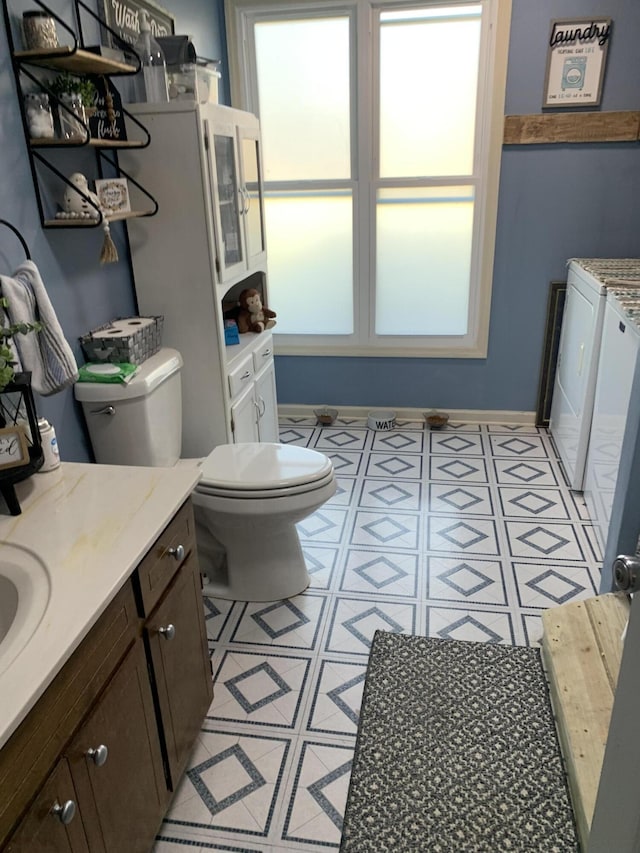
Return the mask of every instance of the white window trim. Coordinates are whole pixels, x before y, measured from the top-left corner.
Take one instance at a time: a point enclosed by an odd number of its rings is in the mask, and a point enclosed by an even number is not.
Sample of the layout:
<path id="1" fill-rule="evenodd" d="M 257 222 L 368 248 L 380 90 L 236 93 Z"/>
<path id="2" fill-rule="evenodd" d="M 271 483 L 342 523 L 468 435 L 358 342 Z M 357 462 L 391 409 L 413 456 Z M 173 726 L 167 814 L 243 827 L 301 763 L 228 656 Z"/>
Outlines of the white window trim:
<path id="1" fill-rule="evenodd" d="M 471 289 L 469 307 L 469 330 L 466 336 L 377 337 L 375 345 L 347 344 L 342 336 L 317 336 L 311 344 L 309 336 L 275 335 L 278 355 L 337 355 L 341 356 L 483 358 L 487 356 L 494 261 L 509 38 L 512 0 L 459 0 L 462 4 L 477 2 L 485 8 L 488 25 L 482 33 L 480 64 L 484 77 L 479 86 L 478 114 L 482 120 L 474 165 L 475 187 L 480 165 L 486 157 L 486 177 L 475 200 L 473 269 L 479 273 L 479 286 Z M 300 7 L 300 0 L 225 0 L 225 8 L 232 102 L 235 107 L 257 113 L 257 93 L 252 83 L 255 78 L 255 54 L 251 24 L 253 17 L 266 10 L 285 13 L 292 7 Z M 355 231 L 354 282 L 364 273 L 373 290 L 370 272 L 373 268 L 375 247 L 372 239 L 368 252 L 362 248 L 369 242 Z M 363 0 L 313 0 L 313 15 L 320 6 L 328 13 L 368 15 L 369 4 Z M 362 126 L 375 127 L 370 98 L 353 92 L 352 115 Z M 368 226 L 366 213 L 372 214 L 374 198 L 359 198 L 353 181 L 342 182 L 354 190 L 354 211 L 359 209 L 358 221 L 362 230 Z M 371 297 L 369 314 L 363 313 L 366 295 L 357 286 L 353 297 L 360 302 L 355 311 L 356 323 L 373 322 L 373 301 Z M 372 61 L 371 51 L 366 44 L 357 46 L 359 63 Z M 360 147 L 376 143 L 372 131 L 370 143 L 360 134 Z M 358 162 L 362 165 L 365 151 L 359 150 Z M 408 5 L 406 0 L 389 0 L 403 6 Z M 242 63 L 246 63 L 249 73 L 245 74 Z M 449 0 L 453 6 L 458 0 Z"/>

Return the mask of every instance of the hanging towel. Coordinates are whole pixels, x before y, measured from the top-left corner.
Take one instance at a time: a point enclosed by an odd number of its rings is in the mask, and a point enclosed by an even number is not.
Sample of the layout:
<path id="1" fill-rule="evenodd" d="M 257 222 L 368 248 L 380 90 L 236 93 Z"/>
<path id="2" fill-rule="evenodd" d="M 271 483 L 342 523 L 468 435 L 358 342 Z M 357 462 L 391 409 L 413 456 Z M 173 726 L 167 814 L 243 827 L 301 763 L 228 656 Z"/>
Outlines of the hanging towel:
<path id="1" fill-rule="evenodd" d="M 8 301 L 6 312 L 12 324 L 41 322 L 43 327 L 40 331 L 16 335 L 12 340 L 19 357 L 21 369 L 32 372 L 32 388 L 41 395 L 46 396 L 59 392 L 76 381 L 78 377 L 77 363 L 60 325 L 36 265 L 28 259 L 19 266 L 12 277 L 0 275 L 0 292 Z"/>

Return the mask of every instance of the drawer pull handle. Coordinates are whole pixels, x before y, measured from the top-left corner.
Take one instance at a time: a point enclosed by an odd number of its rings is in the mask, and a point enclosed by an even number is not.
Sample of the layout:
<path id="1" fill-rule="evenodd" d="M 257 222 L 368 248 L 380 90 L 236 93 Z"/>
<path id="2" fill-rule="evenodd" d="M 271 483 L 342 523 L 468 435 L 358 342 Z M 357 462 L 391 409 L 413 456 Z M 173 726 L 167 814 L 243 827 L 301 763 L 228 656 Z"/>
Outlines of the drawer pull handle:
<path id="1" fill-rule="evenodd" d="M 76 803 L 72 800 L 67 800 L 62 806 L 57 801 L 52 808 L 51 811 L 60 821 L 64 825 L 69 825 L 75 816 L 76 810 Z"/>
<path id="2" fill-rule="evenodd" d="M 252 374 L 251 373 L 248 369 L 240 378 L 243 380 L 250 378 Z"/>
<path id="3" fill-rule="evenodd" d="M 269 357 L 271 355 L 272 351 L 270 348 L 268 349 L 267 349 L 262 353 L 262 357 L 265 358 Z"/>
<path id="4" fill-rule="evenodd" d="M 166 640 L 171 640 L 175 637 L 176 629 L 174 625 L 171 623 L 164 627 L 160 627 L 157 632 Z"/>
<path id="5" fill-rule="evenodd" d="M 97 767 L 102 767 L 108 759 L 108 746 L 102 744 L 95 748 L 91 748 L 87 750 L 86 754 L 88 758 L 90 758 Z"/>
<path id="6" fill-rule="evenodd" d="M 167 552 L 169 555 L 174 557 L 176 561 L 180 562 L 184 559 L 185 553 L 185 547 L 180 543 L 177 547 L 173 548 L 169 548 Z"/>

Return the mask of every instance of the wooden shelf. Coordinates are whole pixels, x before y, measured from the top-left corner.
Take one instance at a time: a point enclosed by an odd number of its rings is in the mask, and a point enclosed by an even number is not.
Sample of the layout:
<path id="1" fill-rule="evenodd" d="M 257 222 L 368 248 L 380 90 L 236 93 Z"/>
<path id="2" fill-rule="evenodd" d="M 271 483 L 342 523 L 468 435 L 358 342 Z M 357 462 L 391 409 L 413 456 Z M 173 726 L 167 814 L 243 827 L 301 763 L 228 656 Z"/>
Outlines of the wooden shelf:
<path id="1" fill-rule="evenodd" d="M 604 111 L 602 112 L 567 112 L 505 116 L 504 126 L 503 145 L 513 145 L 575 143 L 626 142 L 637 142 L 640 137 L 640 111 Z"/>
<path id="2" fill-rule="evenodd" d="M 45 220 L 44 227 L 49 228 L 94 228 L 101 227 L 102 223 L 98 220 L 84 219 L 61 219 L 56 218 L 54 219 Z M 131 211 L 123 213 L 116 213 L 108 217 L 109 223 L 119 221 L 144 217 L 153 215 L 153 210 L 147 211 Z"/>
<path id="3" fill-rule="evenodd" d="M 46 49 L 38 49 L 23 51 L 16 51 L 14 55 L 15 59 L 23 63 L 27 63 L 49 68 L 66 70 L 75 73 L 115 75 L 122 74 L 132 74 L 136 72 L 136 66 L 110 59 L 83 49 L 74 50 L 70 47 L 66 46 L 52 50 Z"/>
<path id="4" fill-rule="evenodd" d="M 29 141 L 32 148 L 75 148 L 87 146 L 95 148 L 123 149 L 127 148 L 139 148 L 144 147 L 145 143 L 139 140 L 127 141 L 122 141 L 91 138 L 86 142 L 75 140 L 68 140 L 56 138 L 48 138 L 44 139 L 33 139 Z"/>
<path id="5" fill-rule="evenodd" d="M 543 657 L 562 750 L 565 761 L 578 832 L 584 851 L 587 846 L 599 783 L 623 648 L 622 633 L 628 619 L 630 607 L 628 597 L 623 593 L 610 593 L 547 610 L 543 614 Z"/>

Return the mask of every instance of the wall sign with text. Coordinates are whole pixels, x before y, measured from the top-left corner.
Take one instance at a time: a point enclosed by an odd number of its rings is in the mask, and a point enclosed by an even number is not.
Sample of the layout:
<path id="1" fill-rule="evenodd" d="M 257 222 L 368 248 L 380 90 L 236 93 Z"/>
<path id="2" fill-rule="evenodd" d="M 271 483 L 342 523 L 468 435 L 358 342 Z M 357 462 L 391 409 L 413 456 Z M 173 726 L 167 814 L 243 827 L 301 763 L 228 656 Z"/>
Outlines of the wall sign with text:
<path id="1" fill-rule="evenodd" d="M 543 107 L 556 107 L 563 108 L 598 105 L 600 101 L 608 48 L 612 27 L 612 18 L 594 18 L 552 21 L 549 42 Z"/>
<path id="2" fill-rule="evenodd" d="M 21 426 L 17 425 L 0 429 L 0 470 L 29 464 L 30 460 L 27 442 L 25 434 Z"/>
<path id="3" fill-rule="evenodd" d="M 166 10 L 147 0 L 103 0 L 104 16 L 105 23 L 127 43 L 132 44 L 136 42 L 140 32 L 141 11 L 145 10 L 148 14 L 152 33 L 155 37 L 172 35 L 175 31 L 175 18 Z M 110 47 L 121 48 L 120 44 L 116 43 L 108 31 L 106 35 Z"/>

